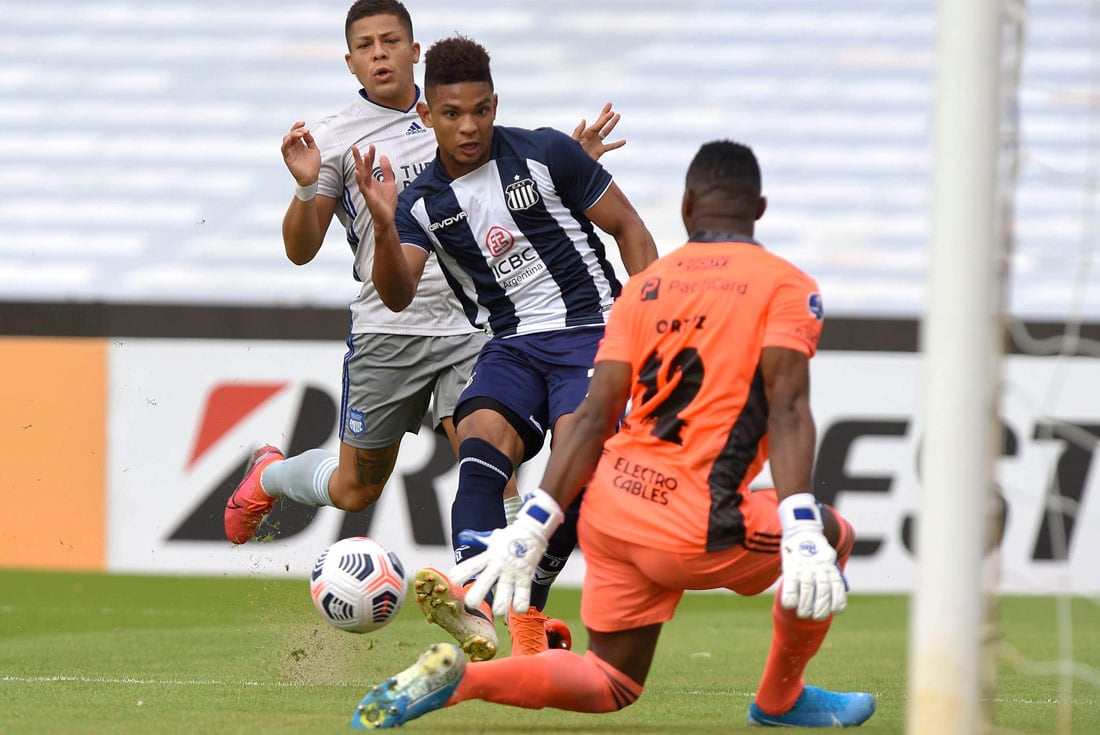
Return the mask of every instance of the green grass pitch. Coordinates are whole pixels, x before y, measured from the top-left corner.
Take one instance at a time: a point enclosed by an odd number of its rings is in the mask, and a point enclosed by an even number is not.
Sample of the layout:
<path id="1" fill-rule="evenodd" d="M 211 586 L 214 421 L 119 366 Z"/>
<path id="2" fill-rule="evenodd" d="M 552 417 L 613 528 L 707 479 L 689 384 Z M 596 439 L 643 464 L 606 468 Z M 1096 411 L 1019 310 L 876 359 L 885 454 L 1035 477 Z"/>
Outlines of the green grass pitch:
<path id="1" fill-rule="evenodd" d="M 304 579 L 167 577 L 0 571 L 0 733 L 333 733 L 349 731 L 350 715 L 367 687 L 407 666 L 430 643 L 447 637 L 424 621 L 410 599 L 395 622 L 371 635 L 354 635 L 331 628 L 313 610 Z M 686 596 L 674 621 L 665 626 L 645 692 L 639 702 L 618 713 L 602 715 L 520 710 L 471 701 L 406 724 L 407 732 L 490 733 L 726 733 L 746 730 L 744 716 L 758 681 L 770 636 L 769 594 L 747 600 L 723 594 L 694 594 Z M 906 633 L 909 601 L 901 596 L 854 596 L 807 672 L 807 681 L 833 689 L 872 691 L 879 699 L 879 711 L 860 732 L 903 733 L 906 707 Z M 995 704 L 997 731 L 1009 733 L 1056 733 L 1061 692 L 1057 677 L 1042 666 L 1022 668 L 1004 663 Z M 1072 603 L 1074 658 L 1086 672 L 1073 681 L 1072 732 L 1100 733 L 1100 693 L 1091 677 L 1100 663 L 1100 615 L 1093 600 L 1077 599 Z M 1057 659 L 1056 600 L 1049 598 L 1006 598 L 1001 601 L 1002 636 L 1024 659 L 1039 665 Z M 570 624 L 578 651 L 586 645 L 579 619 L 577 590 L 554 591 L 549 612 Z"/>

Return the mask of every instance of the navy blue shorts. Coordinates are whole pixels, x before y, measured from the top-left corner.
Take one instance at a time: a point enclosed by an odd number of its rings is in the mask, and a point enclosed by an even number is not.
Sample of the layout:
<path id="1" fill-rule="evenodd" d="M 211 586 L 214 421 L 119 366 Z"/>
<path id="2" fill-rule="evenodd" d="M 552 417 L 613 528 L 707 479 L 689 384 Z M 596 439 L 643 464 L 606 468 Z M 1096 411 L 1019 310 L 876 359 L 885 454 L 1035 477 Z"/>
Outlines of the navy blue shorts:
<path id="1" fill-rule="evenodd" d="M 539 453 L 547 432 L 562 415 L 573 413 L 586 395 L 595 357 L 603 332 L 602 326 L 579 328 L 491 339 L 481 350 L 473 369 L 473 375 L 455 407 L 454 419 L 456 424 L 466 415 L 480 408 L 491 408 L 502 414 L 518 432 L 525 445 L 524 461 Z"/>

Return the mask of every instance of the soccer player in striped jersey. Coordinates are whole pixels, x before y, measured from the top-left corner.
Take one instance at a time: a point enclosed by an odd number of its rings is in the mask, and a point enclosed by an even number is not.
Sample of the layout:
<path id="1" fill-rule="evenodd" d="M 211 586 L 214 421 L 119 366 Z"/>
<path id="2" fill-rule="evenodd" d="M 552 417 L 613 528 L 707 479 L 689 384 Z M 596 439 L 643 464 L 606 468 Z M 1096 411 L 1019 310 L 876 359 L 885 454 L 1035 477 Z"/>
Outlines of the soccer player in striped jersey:
<path id="1" fill-rule="evenodd" d="M 468 593 L 471 603 L 496 584 L 495 609 L 526 603 L 537 561 L 566 508 L 586 484 L 578 533 L 587 564 L 580 613 L 590 636 L 586 654 L 554 649 L 535 656 L 467 664 L 454 644 L 435 644 L 410 668 L 370 690 L 353 716 L 352 726 L 367 729 L 396 726 L 438 708 L 473 699 L 536 709 L 547 707 L 583 712 L 613 712 L 634 703 L 642 693 L 663 624 L 672 619 L 684 590 L 728 589 L 742 595 L 759 594 L 781 580 L 772 608 L 773 638 L 761 681 L 746 714 L 749 726 L 817 727 L 858 726 L 872 716 L 877 705 L 872 694 L 835 692 L 804 684 L 803 671 L 823 642 L 835 614 L 844 611 L 848 598 L 842 571 L 855 540 L 852 526 L 834 510 L 815 501 L 811 483 L 815 436 L 809 389 L 809 361 L 816 349 L 824 318 L 816 281 L 754 240 L 754 223 L 766 210 L 758 162 L 749 147 L 726 140 L 703 145 L 689 166 L 681 212 L 690 240 L 626 284 L 610 315 L 587 396 L 577 411 L 573 431 L 552 451 L 540 489 L 528 494 L 515 523 L 484 538 L 485 551 L 451 571 L 455 581 L 481 574 Z M 769 458 L 775 489 L 752 490 L 749 485 Z"/>
<path id="2" fill-rule="evenodd" d="M 548 128 L 533 130 L 494 126 L 497 104 L 487 51 L 474 41 L 460 36 L 437 41 L 425 55 L 425 101 L 417 106 L 425 126 L 432 129 L 439 147 L 433 163 L 399 194 L 387 153 L 373 145 L 363 154 L 356 148 L 357 180 L 375 223 L 374 283 L 383 302 L 398 312 L 408 307 L 431 256 L 435 254 L 467 320 L 492 335 L 480 354 L 454 413 L 459 443 L 459 485 L 451 512 L 452 537 L 457 561 L 474 552 L 454 535 L 463 528 L 487 532 L 505 525 L 500 496 L 516 467 L 539 451 L 549 430 L 555 443 L 568 434 L 575 409 L 583 399 L 606 316 L 621 287 L 596 228 L 614 237 L 627 272 L 638 273 L 657 257 L 655 243 L 640 217 L 606 170 L 567 135 Z M 508 614 L 513 653 L 534 653 L 547 648 L 541 630 L 548 590 L 576 543 L 576 505 L 540 563 L 532 605 Z M 458 638 L 471 658 L 478 658 L 477 641 L 467 641 L 453 611 L 462 611 L 462 592 L 437 569 L 418 571 L 415 583 L 420 609 Z"/>
<path id="3" fill-rule="evenodd" d="M 362 287 L 351 305 L 351 328 L 344 362 L 339 455 L 317 448 L 289 458 L 269 444 L 254 453 L 241 482 L 227 503 L 224 520 L 227 538 L 237 545 L 250 540 L 280 495 L 301 503 L 359 512 L 377 500 L 394 467 L 404 433 L 417 433 L 431 402 L 434 425 L 445 432 L 458 453 L 452 418 L 455 403 L 470 375 L 475 358 L 487 337 L 466 319 L 435 258 L 427 259 L 414 299 L 400 315 L 385 307 L 371 280 L 375 226 L 356 184 L 352 146 L 371 144 L 392 162 L 399 186 L 404 188 L 433 160 L 436 144 L 433 134 L 423 126 L 415 107 L 424 99 L 414 79 L 414 66 L 421 55 L 407 8 L 396 0 L 359 0 L 349 7 L 345 20 L 346 64 L 361 86 L 351 105 L 310 127 L 297 121 L 282 141 L 283 158 L 297 185 L 282 224 L 286 256 L 298 265 L 310 262 L 319 250 L 334 215 L 339 219 L 354 257 L 352 274 Z M 619 117 L 607 105 L 591 127 L 582 121 L 572 133 L 594 158 L 626 141 L 606 142 L 601 138 L 613 129 Z M 491 623 L 483 634 L 493 635 Z"/>

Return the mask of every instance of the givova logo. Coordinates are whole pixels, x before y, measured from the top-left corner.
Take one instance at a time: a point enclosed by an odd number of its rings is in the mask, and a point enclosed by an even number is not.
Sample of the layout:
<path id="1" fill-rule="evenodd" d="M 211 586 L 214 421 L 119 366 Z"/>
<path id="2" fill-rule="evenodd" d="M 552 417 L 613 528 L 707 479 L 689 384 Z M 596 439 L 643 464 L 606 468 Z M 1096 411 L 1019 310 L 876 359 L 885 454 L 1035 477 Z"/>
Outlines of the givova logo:
<path id="1" fill-rule="evenodd" d="M 188 468 L 222 443 L 234 429 L 274 398 L 292 389 L 292 383 L 250 383 L 229 382 L 216 385 L 210 391 L 198 422 L 191 432 L 192 448 L 187 461 Z M 455 462 L 453 451 L 447 440 L 434 432 L 426 432 L 434 442 L 431 458 L 419 471 L 401 474 L 417 545 L 449 546 L 432 479 L 450 470 Z M 250 456 L 268 438 L 256 437 L 255 444 L 241 449 L 234 463 L 227 465 L 214 483 L 203 490 L 201 502 L 168 535 L 168 541 L 206 541 L 226 544 L 223 519 L 225 503 L 241 479 Z M 288 457 L 324 445 L 337 435 L 338 402 L 327 390 L 306 385 L 290 420 L 289 442 L 282 449 Z M 319 509 L 282 499 L 257 533 L 257 538 L 280 539 L 302 533 L 313 521 Z M 375 505 L 360 513 L 346 513 L 336 538 L 370 535 Z"/>

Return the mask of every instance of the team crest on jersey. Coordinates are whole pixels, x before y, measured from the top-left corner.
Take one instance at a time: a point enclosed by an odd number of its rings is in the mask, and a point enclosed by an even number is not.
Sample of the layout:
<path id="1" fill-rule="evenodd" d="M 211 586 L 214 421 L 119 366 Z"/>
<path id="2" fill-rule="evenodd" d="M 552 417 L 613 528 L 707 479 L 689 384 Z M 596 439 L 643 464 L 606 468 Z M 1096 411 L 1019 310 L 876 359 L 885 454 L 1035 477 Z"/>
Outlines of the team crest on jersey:
<path id="1" fill-rule="evenodd" d="M 641 287 L 640 296 L 641 301 L 657 300 L 659 293 L 659 289 L 661 281 L 660 277 L 654 277 L 646 280 Z"/>
<path id="2" fill-rule="evenodd" d="M 515 182 L 506 187 L 505 192 L 508 208 L 513 211 L 521 211 L 529 208 L 537 203 L 540 199 L 535 183 L 532 179 L 524 179 Z"/>
<path id="3" fill-rule="evenodd" d="M 365 418 L 363 412 L 356 409 L 350 409 L 348 414 L 347 425 L 348 430 L 354 435 L 358 435 L 362 434 L 365 428 Z"/>

